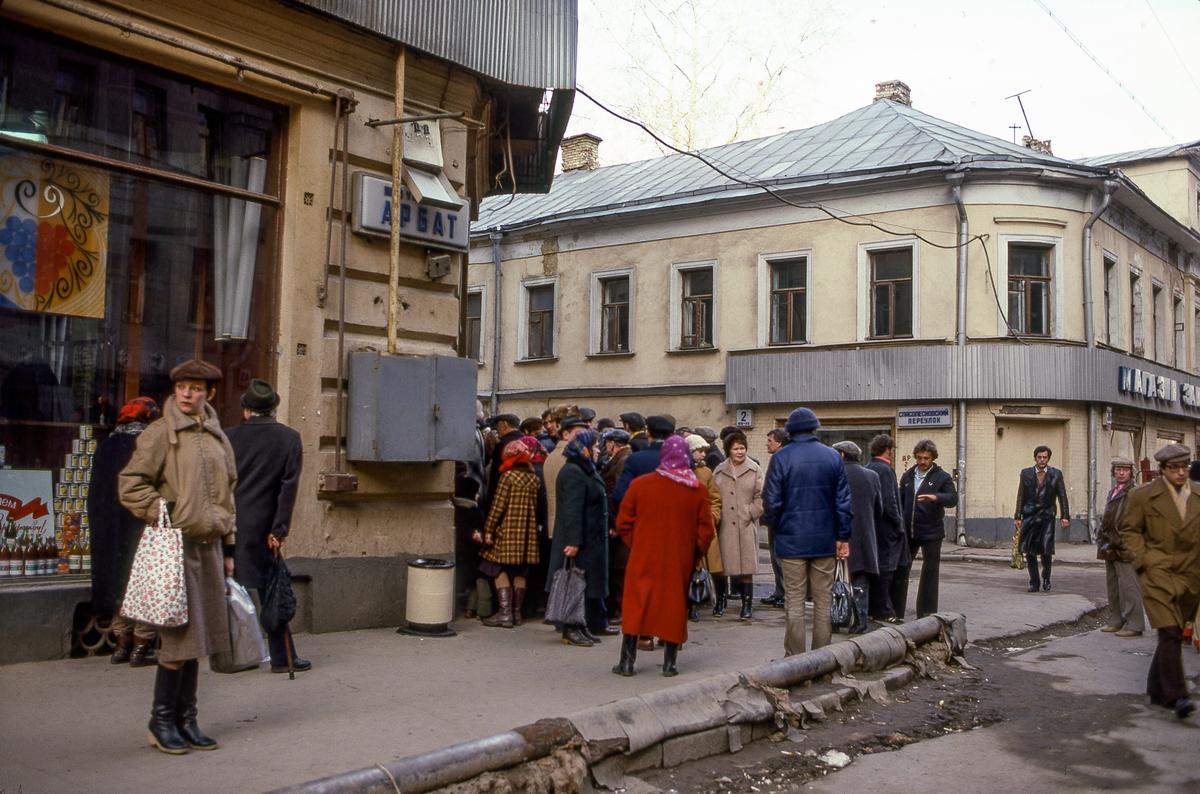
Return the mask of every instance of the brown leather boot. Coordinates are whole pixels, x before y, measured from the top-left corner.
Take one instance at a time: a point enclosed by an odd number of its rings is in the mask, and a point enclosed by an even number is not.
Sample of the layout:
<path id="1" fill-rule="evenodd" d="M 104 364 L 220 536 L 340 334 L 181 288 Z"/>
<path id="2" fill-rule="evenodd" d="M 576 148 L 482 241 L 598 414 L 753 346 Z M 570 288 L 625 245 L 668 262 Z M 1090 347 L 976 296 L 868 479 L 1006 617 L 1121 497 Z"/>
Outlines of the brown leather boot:
<path id="1" fill-rule="evenodd" d="M 132 632 L 123 634 L 114 636 L 115 642 L 115 647 L 110 659 L 111 664 L 122 664 L 129 661 L 133 644 L 133 637 Z"/>
<path id="2" fill-rule="evenodd" d="M 520 626 L 523 622 L 523 617 L 522 613 L 523 605 L 526 593 L 526 588 L 514 588 L 513 619 L 514 626 Z"/>
<path id="3" fill-rule="evenodd" d="M 139 668 L 137 667 L 157 666 L 157 659 L 154 640 L 139 640 L 135 643 L 129 658 L 130 667 Z"/>
<path id="4" fill-rule="evenodd" d="M 481 621 L 484 626 L 494 627 L 514 628 L 513 612 L 513 588 L 507 587 L 505 588 L 497 588 L 499 607 L 494 615 Z"/>

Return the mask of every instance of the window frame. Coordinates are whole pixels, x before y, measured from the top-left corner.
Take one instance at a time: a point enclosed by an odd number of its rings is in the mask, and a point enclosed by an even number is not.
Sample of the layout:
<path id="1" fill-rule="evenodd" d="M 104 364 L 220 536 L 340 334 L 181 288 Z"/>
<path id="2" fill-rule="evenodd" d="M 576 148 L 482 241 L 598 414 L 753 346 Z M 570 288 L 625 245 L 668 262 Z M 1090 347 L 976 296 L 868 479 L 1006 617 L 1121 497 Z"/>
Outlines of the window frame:
<path id="1" fill-rule="evenodd" d="M 1104 317 L 1104 336 L 1105 344 L 1115 348 L 1120 348 L 1122 336 L 1121 331 L 1121 306 L 1123 306 L 1121 284 L 1121 270 L 1118 256 L 1107 249 L 1102 249 Z"/>
<path id="2" fill-rule="evenodd" d="M 559 283 L 557 277 L 537 277 L 523 279 L 520 284 L 518 308 L 518 344 L 515 361 L 522 362 L 530 361 L 534 362 L 554 360 L 558 358 L 560 329 Z M 547 286 L 551 287 L 553 296 L 551 339 L 551 355 L 534 357 L 529 355 L 530 305 L 530 290 Z"/>
<path id="3" fill-rule="evenodd" d="M 813 277 L 814 261 L 812 248 L 800 249 L 761 253 L 757 255 L 758 309 L 757 334 L 759 347 L 779 348 L 783 347 L 813 345 L 813 319 L 812 315 Z M 771 263 L 801 259 L 806 259 L 805 302 L 805 325 L 803 342 L 771 343 L 770 334 L 771 308 Z"/>
<path id="4" fill-rule="evenodd" d="M 1130 292 L 1129 298 L 1130 310 L 1130 338 L 1129 351 L 1131 355 L 1140 356 L 1145 356 L 1144 300 L 1143 276 L 1141 270 L 1130 266 L 1129 274 Z"/>
<path id="5" fill-rule="evenodd" d="M 485 364 L 487 357 L 487 336 L 485 332 L 488 312 L 487 301 L 487 285 L 480 285 L 468 286 L 464 300 L 464 315 L 466 315 L 466 303 L 471 295 L 480 295 L 479 332 L 479 353 L 475 360 L 481 365 Z M 469 331 L 464 342 L 464 348 L 466 348 L 469 338 Z M 466 357 L 470 358 L 470 351 L 465 349 Z M 468 327 L 470 320 L 469 315 L 467 321 Z"/>
<path id="6" fill-rule="evenodd" d="M 720 303 L 719 268 L 717 259 L 673 263 L 671 267 L 670 290 L 670 302 L 668 315 L 669 327 L 668 335 L 669 345 L 668 349 L 673 352 L 698 352 L 719 350 Z M 683 346 L 683 283 L 685 273 L 711 268 L 713 285 L 712 297 L 713 309 L 712 313 L 711 344 L 707 346 Z"/>
<path id="7" fill-rule="evenodd" d="M 1153 351 L 1146 357 L 1157 362 L 1163 362 L 1166 345 L 1166 339 L 1165 326 L 1163 322 L 1163 317 L 1165 313 L 1165 306 L 1161 304 L 1166 293 L 1166 285 L 1161 281 L 1152 277 L 1151 282 L 1150 300 L 1151 316 L 1151 338 L 1153 345 Z"/>
<path id="8" fill-rule="evenodd" d="M 595 271 L 590 274 L 591 292 L 589 324 L 589 355 L 598 356 L 618 356 L 634 354 L 636 299 L 636 286 L 635 269 L 631 267 Z M 623 351 L 607 351 L 603 349 L 603 334 L 604 282 L 626 277 L 628 284 L 628 302 L 626 306 L 627 325 L 628 329 L 627 349 Z"/>
<path id="9" fill-rule="evenodd" d="M 920 337 L 920 310 L 919 289 L 920 279 L 919 241 L 914 235 L 884 240 L 860 243 L 857 248 L 858 282 L 858 341 L 902 339 L 914 339 Z M 912 301 L 912 333 L 908 336 L 878 336 L 872 334 L 873 306 L 873 274 L 871 254 L 883 251 L 899 250 L 903 248 L 911 249 L 913 294 Z"/>
<path id="10" fill-rule="evenodd" d="M 1185 370 L 1186 354 L 1186 325 L 1184 299 L 1184 293 L 1180 290 L 1173 290 L 1172 294 L 1171 317 L 1172 322 L 1171 333 L 1173 341 L 1172 346 L 1172 357 L 1171 366 L 1180 370 Z"/>
<path id="11" fill-rule="evenodd" d="M 997 290 L 1003 298 L 1004 312 L 997 315 L 997 327 L 999 336 L 1009 337 L 1009 327 L 1006 323 L 1009 274 L 1009 245 L 1043 246 L 1050 249 L 1049 278 L 1050 298 L 1049 302 L 1050 322 L 1046 334 L 1017 333 L 1022 338 L 1062 339 L 1063 333 L 1064 291 L 1062 237 L 1046 235 L 1024 234 L 1002 234 L 998 238 Z"/>

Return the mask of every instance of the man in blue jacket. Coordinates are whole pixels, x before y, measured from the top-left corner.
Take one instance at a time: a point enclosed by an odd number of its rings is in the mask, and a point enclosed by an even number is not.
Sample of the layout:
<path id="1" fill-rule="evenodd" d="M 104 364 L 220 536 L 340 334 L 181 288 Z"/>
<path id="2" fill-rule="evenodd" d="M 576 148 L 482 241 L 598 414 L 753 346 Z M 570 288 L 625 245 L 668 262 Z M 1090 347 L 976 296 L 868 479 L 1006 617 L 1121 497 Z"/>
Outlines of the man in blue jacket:
<path id="1" fill-rule="evenodd" d="M 611 500 L 618 508 L 630 484 L 636 477 L 653 472 L 659 465 L 663 442 L 675 432 L 675 422 L 670 417 L 655 415 L 647 418 L 645 422 L 649 435 L 648 446 L 634 452 L 627 459 L 623 470 L 611 494 Z M 634 446 L 631 437 L 630 446 Z"/>
<path id="2" fill-rule="evenodd" d="M 842 459 L 837 452 L 819 442 L 813 432 L 821 425 L 811 409 L 801 407 L 793 410 L 784 426 L 791 440 L 775 454 L 768 469 L 763 492 L 764 522 L 774 529 L 774 547 L 783 569 L 786 620 L 785 651 L 788 656 L 806 651 L 804 606 L 806 591 L 811 590 L 814 607 L 812 649 L 823 647 L 831 643 L 830 607 L 836 560 L 849 557 L 852 522 L 851 494 Z"/>

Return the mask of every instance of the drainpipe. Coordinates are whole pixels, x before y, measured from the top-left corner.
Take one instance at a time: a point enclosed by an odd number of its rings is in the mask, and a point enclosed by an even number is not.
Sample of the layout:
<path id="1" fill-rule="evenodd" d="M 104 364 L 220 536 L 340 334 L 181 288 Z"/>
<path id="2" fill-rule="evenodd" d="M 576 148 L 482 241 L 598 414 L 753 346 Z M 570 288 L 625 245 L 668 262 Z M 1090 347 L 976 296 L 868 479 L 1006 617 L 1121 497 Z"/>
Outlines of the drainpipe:
<path id="1" fill-rule="evenodd" d="M 960 353 L 965 351 L 967 335 L 966 331 L 967 275 L 969 228 L 965 205 L 962 199 L 962 187 L 965 177 L 960 171 L 947 176 L 958 212 L 957 277 L 957 312 L 955 345 Z M 958 503 L 956 509 L 956 543 L 961 546 L 967 546 L 966 520 L 967 472 L 967 404 L 965 398 L 957 401 L 956 442 L 956 464 L 958 471 Z"/>
<path id="2" fill-rule="evenodd" d="M 493 325 L 490 415 L 494 417 L 498 412 L 498 394 L 500 381 L 501 317 L 501 287 L 502 281 L 501 250 L 502 230 L 498 227 L 488 234 L 492 244 L 494 276 L 493 291 Z"/>
<path id="3" fill-rule="evenodd" d="M 1110 205 L 1113 193 L 1119 188 L 1119 183 L 1114 180 L 1105 180 L 1102 187 L 1102 198 L 1099 206 L 1085 222 L 1083 232 L 1083 261 L 1084 319 L 1086 343 L 1089 353 L 1095 349 L 1096 339 L 1093 300 L 1092 267 L 1093 227 Z M 1094 542 L 1097 535 L 1097 518 L 1096 503 L 1098 496 L 1098 406 L 1094 403 L 1088 403 L 1088 469 L 1087 492 L 1087 521 L 1090 539 Z"/>

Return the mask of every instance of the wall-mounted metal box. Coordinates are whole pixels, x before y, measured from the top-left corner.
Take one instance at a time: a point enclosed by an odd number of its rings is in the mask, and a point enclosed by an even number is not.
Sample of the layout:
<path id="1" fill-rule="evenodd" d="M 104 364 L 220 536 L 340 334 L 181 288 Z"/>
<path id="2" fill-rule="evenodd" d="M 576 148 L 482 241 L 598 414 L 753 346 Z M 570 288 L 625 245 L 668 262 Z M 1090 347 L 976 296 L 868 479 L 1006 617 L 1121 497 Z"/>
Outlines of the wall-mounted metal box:
<path id="1" fill-rule="evenodd" d="M 384 355 L 374 352 L 354 352 L 349 355 L 348 424 L 347 455 L 350 461 L 412 463 L 468 459 L 475 454 L 475 411 L 477 363 L 471 359 L 443 356 Z"/>

